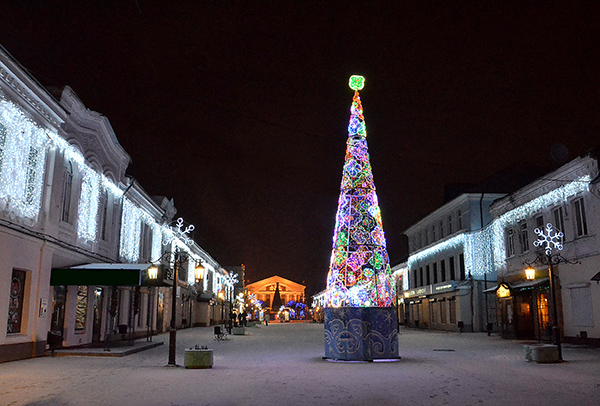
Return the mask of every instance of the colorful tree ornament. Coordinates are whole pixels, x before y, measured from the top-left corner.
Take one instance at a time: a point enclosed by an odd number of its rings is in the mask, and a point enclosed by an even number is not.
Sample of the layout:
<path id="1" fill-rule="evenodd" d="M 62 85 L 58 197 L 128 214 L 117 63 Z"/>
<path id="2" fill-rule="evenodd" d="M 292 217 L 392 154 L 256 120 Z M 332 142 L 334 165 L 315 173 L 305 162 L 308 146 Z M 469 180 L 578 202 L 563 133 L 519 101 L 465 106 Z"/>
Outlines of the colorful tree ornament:
<path id="1" fill-rule="evenodd" d="M 351 306 L 349 307 L 392 307 L 395 302 L 395 288 L 387 251 L 380 210 L 371 168 L 366 139 L 367 135 L 362 106 L 358 91 L 364 87 L 364 78 L 360 76 L 351 76 L 348 86 L 355 91 L 351 107 L 351 116 L 349 121 L 347 147 L 333 238 L 333 246 L 327 282 L 327 306 L 332 307 Z"/>

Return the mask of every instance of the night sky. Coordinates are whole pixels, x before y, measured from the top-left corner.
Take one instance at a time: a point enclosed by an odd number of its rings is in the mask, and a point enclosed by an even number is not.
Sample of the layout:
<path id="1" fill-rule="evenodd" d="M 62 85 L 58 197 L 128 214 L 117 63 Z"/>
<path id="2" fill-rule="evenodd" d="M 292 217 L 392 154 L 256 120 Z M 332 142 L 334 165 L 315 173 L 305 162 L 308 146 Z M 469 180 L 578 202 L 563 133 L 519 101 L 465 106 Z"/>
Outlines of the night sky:
<path id="1" fill-rule="evenodd" d="M 307 285 L 309 295 L 325 287 L 343 162 L 352 92 L 347 85 L 349 75 L 360 74 L 367 78 L 361 97 L 365 113 L 370 154 L 392 266 L 406 254 L 401 232 L 443 203 L 445 184 L 478 182 L 514 163 L 557 167 L 550 154 L 553 144 L 565 145 L 571 159 L 599 144 L 600 115 L 599 6 L 559 5 L 501 7 L 494 2 L 429 2 L 425 5 L 400 5 L 396 2 L 334 1 L 122 1 L 4 1 L 0 11 L 0 42 L 43 86 L 71 86 L 87 107 L 108 117 L 122 146 L 133 157 L 128 172 L 151 194 L 174 198 L 179 215 L 196 226 L 195 240 L 223 266 L 245 264 L 249 282 L 276 274 Z"/>

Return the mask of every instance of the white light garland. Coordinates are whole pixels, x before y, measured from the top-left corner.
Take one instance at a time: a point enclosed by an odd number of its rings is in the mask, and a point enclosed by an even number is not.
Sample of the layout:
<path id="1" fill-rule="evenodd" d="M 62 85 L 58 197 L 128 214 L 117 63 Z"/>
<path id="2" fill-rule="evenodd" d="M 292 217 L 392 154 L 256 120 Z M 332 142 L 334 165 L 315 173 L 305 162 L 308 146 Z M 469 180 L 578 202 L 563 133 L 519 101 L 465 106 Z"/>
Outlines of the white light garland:
<path id="1" fill-rule="evenodd" d="M 2 158 L 0 162 L 0 208 L 14 212 L 17 216 L 36 220 L 40 210 L 44 171 L 46 159 L 46 148 L 48 144 L 48 135 L 50 131 L 41 128 L 27 117 L 16 105 L 0 97 L 0 124 L 3 128 Z"/>
<path id="2" fill-rule="evenodd" d="M 567 184 L 561 186 L 551 191 L 509 211 L 502 215 L 492 223 L 493 231 L 493 239 L 492 243 L 495 268 L 498 270 L 504 267 L 506 256 L 504 240 L 504 229 L 508 226 L 529 217 L 545 208 L 559 203 L 566 202 L 570 198 L 578 193 L 589 191 L 589 183 L 591 180 L 591 175 L 584 175 Z"/>
<path id="3" fill-rule="evenodd" d="M 402 278 L 402 289 L 404 290 L 408 290 L 409 288 L 409 269 L 408 264 L 407 266 L 403 266 L 394 270 L 393 275 L 394 278 Z"/>
<path id="4" fill-rule="evenodd" d="M 94 171 L 86 167 L 83 176 L 78 213 L 78 236 L 88 241 L 95 241 L 97 236 L 98 217 L 98 213 L 100 193 L 100 176 Z"/>
<path id="5" fill-rule="evenodd" d="M 186 244 L 192 241 L 184 236 L 191 228 L 181 229 L 183 225 L 178 223 L 179 235 L 165 225 L 161 225 L 145 210 L 123 196 L 123 191 L 111 180 L 104 175 L 95 171 L 86 161 L 83 154 L 55 131 L 42 128 L 26 116 L 22 109 L 16 104 L 7 100 L 0 93 L 0 209 L 12 211 L 18 216 L 35 220 L 40 213 L 47 152 L 51 148 L 62 154 L 66 160 L 74 163 L 82 175 L 81 191 L 78 209 L 77 234 L 79 238 L 89 241 L 96 241 L 98 233 L 99 210 L 101 193 L 104 189 L 115 198 L 123 198 L 123 212 L 122 216 L 119 253 L 122 259 L 131 262 L 139 262 L 140 250 L 141 222 L 145 223 L 152 229 L 152 258 L 161 257 L 163 240 L 172 240 L 176 246 L 185 251 L 196 261 L 201 258 L 191 254 Z M 220 276 L 216 281 L 218 289 L 222 288 L 223 282 Z M 206 270 L 215 273 L 214 268 L 208 266 Z"/>
<path id="6" fill-rule="evenodd" d="M 410 269 L 414 270 L 423 264 L 436 261 L 442 256 L 446 257 L 464 252 L 465 264 L 465 272 L 470 273 L 475 277 L 496 272 L 505 266 L 506 257 L 504 239 L 504 231 L 507 226 L 514 224 L 531 216 L 543 209 L 565 201 L 580 192 L 589 191 L 590 175 L 584 175 L 565 185 L 559 187 L 547 193 L 509 211 L 493 221 L 485 228 L 474 232 L 459 234 L 448 239 L 409 256 L 407 263 Z"/>
<path id="7" fill-rule="evenodd" d="M 121 224 L 120 253 L 121 258 L 129 262 L 137 262 L 139 259 L 139 255 L 141 227 L 141 210 L 128 199 L 124 197 L 123 202 L 123 212 Z"/>

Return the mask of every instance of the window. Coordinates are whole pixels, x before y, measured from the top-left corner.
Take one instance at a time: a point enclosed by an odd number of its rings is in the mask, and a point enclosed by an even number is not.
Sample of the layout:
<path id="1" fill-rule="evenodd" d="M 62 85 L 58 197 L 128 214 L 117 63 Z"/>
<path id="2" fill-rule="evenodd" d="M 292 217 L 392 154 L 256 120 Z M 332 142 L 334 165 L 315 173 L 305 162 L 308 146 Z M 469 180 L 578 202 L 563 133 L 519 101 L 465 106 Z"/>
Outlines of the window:
<path id="1" fill-rule="evenodd" d="M 507 257 L 510 257 L 515 255 L 515 248 L 514 231 L 512 228 L 508 228 L 507 230 L 506 228 L 506 251 Z"/>
<path id="2" fill-rule="evenodd" d="M 450 257 L 449 262 L 449 266 L 450 280 L 455 280 L 455 264 L 454 257 Z"/>
<path id="3" fill-rule="evenodd" d="M 423 284 L 424 279 L 423 278 L 423 268 L 421 268 L 423 267 L 419 268 L 419 279 L 420 285 L 418 286 L 422 286 Z"/>
<path id="4" fill-rule="evenodd" d="M 438 302 L 440 303 L 440 323 L 442 324 L 446 324 L 446 300 Z"/>
<path id="5" fill-rule="evenodd" d="M 462 230 L 463 226 L 462 221 L 462 212 L 463 211 L 459 210 L 457 212 L 457 224 L 458 230 Z"/>
<path id="6" fill-rule="evenodd" d="M 527 252 L 529 249 L 529 244 L 528 233 L 527 222 L 523 221 L 519 223 L 520 235 L 519 233 L 520 252 L 523 253 Z"/>
<path id="7" fill-rule="evenodd" d="M 574 326 L 583 327 L 594 327 L 594 319 L 592 309 L 592 301 L 589 287 L 582 287 L 580 288 L 574 288 L 570 289 L 570 293 L 572 306 L 572 318 Z"/>
<path id="8" fill-rule="evenodd" d="M 140 260 L 145 261 L 150 261 L 154 258 L 150 258 L 152 251 L 152 230 L 147 224 L 142 222 L 141 226 L 140 239 Z M 180 273 L 181 275 L 181 268 Z"/>
<path id="9" fill-rule="evenodd" d="M 561 239 L 561 243 L 564 242 L 565 237 L 564 236 L 565 231 L 564 224 L 564 218 L 563 209 L 562 207 L 558 207 L 553 210 L 554 220 L 554 225 L 556 230 L 562 232 L 563 232 L 563 236 Z"/>
<path id="10" fill-rule="evenodd" d="M 584 236 L 588 234 L 586 218 L 584 203 L 583 199 L 574 200 L 575 220 L 576 221 L 575 226 L 576 236 Z"/>
<path id="11" fill-rule="evenodd" d="M 437 315 L 437 307 L 438 303 L 436 302 L 430 302 L 429 308 L 430 310 L 430 320 L 431 324 L 438 324 Z"/>
<path id="12" fill-rule="evenodd" d="M 441 220 L 439 226 L 439 230 L 440 238 L 443 238 L 444 236 L 444 222 L 445 221 Z"/>
<path id="13" fill-rule="evenodd" d="M 72 192 L 73 176 L 73 165 L 70 160 L 67 164 L 63 187 L 63 193 L 62 212 L 61 221 L 69 223 L 70 221 L 71 199 Z"/>
<path id="14" fill-rule="evenodd" d="M 432 226 L 432 240 L 434 243 L 437 239 L 436 232 L 436 228 L 434 223 Z"/>
<path id="15" fill-rule="evenodd" d="M 544 222 L 543 215 L 540 215 L 535 218 L 536 229 L 537 228 L 538 228 L 542 229 L 544 226 Z"/>
<path id="16" fill-rule="evenodd" d="M 101 206 L 101 240 L 108 241 L 107 229 L 108 217 L 109 213 L 108 210 L 109 198 L 108 193 L 106 190 L 102 193 L 100 202 Z"/>
<path id="17" fill-rule="evenodd" d="M 75 333 L 78 334 L 85 332 L 87 319 L 88 290 L 88 286 L 77 286 L 76 306 L 75 325 Z"/>
<path id="18" fill-rule="evenodd" d="M 429 230 L 427 227 L 425 230 L 425 245 L 428 245 L 430 241 L 429 238 Z"/>
<path id="19" fill-rule="evenodd" d="M 413 276 L 414 274 L 413 279 L 414 279 L 413 284 L 414 282 L 413 288 L 416 288 L 418 285 L 418 281 L 417 277 L 418 277 L 416 269 L 414 270 L 413 271 Z"/>
<path id="20" fill-rule="evenodd" d="M 538 298 L 538 320 L 540 331 L 545 331 L 549 324 L 549 312 L 548 299 L 548 295 L 544 293 L 541 293 Z"/>
<path id="21" fill-rule="evenodd" d="M 448 235 L 451 235 L 453 232 L 453 223 L 452 214 L 449 214 L 448 217 Z"/>
<path id="22" fill-rule="evenodd" d="M 437 267 L 437 263 L 433 263 L 433 283 L 436 284 L 438 283 L 438 276 Z M 444 263 L 444 262 L 442 259 L 442 268 Z"/>
<path id="23" fill-rule="evenodd" d="M 431 284 L 431 282 L 430 267 L 428 264 L 426 267 L 426 284 L 429 285 Z"/>
<path id="24" fill-rule="evenodd" d="M 456 324 L 456 301 L 454 300 L 449 300 L 448 303 L 448 305 L 450 313 L 450 318 L 449 323 L 452 324 Z"/>
<path id="25" fill-rule="evenodd" d="M 445 264 L 442 260 L 441 267 L 441 278 L 440 282 L 445 282 L 446 280 L 446 273 Z M 450 263 L 452 264 L 453 261 L 453 257 L 450 257 Z M 451 264 L 451 268 L 452 266 Z"/>
<path id="26" fill-rule="evenodd" d="M 464 253 L 461 253 L 459 256 L 459 266 L 460 276 L 460 280 L 464 280 L 466 277 L 466 271 L 465 266 Z"/>
<path id="27" fill-rule="evenodd" d="M 24 292 L 25 291 L 26 273 L 27 272 L 14 269 L 13 268 L 11 281 L 10 285 L 8 314 L 7 331 L 8 334 L 21 333 L 22 329 Z"/>

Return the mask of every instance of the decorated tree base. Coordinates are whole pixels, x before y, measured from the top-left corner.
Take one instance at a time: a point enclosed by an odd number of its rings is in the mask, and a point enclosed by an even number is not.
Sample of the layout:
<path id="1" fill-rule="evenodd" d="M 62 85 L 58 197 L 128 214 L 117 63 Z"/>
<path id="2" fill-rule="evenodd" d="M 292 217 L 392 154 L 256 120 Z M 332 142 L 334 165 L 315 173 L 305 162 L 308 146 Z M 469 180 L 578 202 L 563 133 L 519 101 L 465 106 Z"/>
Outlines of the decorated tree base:
<path id="1" fill-rule="evenodd" d="M 398 348 L 398 330 L 397 307 L 331 307 L 324 309 L 325 321 L 325 358 L 330 360 L 353 361 L 395 360 L 400 358 Z"/>

